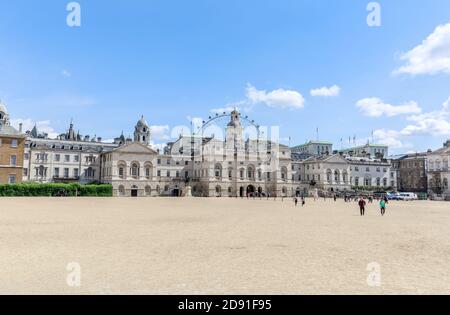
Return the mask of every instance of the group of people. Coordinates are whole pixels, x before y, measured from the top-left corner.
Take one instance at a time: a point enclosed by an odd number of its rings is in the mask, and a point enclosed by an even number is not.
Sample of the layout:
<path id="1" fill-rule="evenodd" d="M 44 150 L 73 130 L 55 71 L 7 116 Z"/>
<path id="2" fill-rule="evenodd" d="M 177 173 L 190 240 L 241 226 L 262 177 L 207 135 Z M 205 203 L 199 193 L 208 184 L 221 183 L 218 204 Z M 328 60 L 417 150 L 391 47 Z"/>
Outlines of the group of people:
<path id="1" fill-rule="evenodd" d="M 300 198 L 302 207 L 304 207 L 306 203 L 306 199 L 303 197 Z M 297 206 L 299 201 L 298 197 L 295 197 L 294 200 L 295 206 Z"/>
<path id="2" fill-rule="evenodd" d="M 388 201 L 387 197 L 383 197 L 385 198 L 381 198 L 379 203 L 381 212 L 381 215 L 384 216 L 386 212 L 386 208 L 388 203 Z M 358 203 L 360 210 L 361 217 L 365 215 L 366 203 L 365 199 L 362 196 L 358 202 Z M 373 199 L 368 201 L 371 203 L 373 202 Z"/>

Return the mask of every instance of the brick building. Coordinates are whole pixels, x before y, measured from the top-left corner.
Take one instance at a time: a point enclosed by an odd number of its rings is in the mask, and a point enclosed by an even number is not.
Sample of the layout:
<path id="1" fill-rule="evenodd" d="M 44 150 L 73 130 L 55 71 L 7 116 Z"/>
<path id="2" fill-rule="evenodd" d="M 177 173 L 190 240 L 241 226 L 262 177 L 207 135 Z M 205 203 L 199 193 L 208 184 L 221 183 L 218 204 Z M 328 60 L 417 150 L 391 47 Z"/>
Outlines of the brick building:
<path id="1" fill-rule="evenodd" d="M 5 105 L 0 100 L 0 184 L 12 184 L 22 182 L 23 171 L 24 147 L 26 135 L 23 134 L 21 130 L 17 130 L 10 125 L 8 113 Z"/>

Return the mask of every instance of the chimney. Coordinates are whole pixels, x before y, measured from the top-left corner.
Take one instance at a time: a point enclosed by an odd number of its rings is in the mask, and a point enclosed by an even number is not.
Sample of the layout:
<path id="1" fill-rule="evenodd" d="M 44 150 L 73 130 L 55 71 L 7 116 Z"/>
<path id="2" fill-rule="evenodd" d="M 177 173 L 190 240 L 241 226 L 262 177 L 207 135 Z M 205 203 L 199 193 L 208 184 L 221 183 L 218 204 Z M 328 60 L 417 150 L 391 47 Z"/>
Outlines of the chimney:
<path id="1" fill-rule="evenodd" d="M 450 139 L 448 140 L 444 143 L 444 147 L 448 147 L 446 148 L 450 147 Z"/>
<path id="2" fill-rule="evenodd" d="M 97 143 L 98 141 L 100 143 L 102 140 L 101 136 L 100 138 L 99 136 L 97 139 Z"/>
<path id="3" fill-rule="evenodd" d="M 23 125 L 21 122 L 19 125 L 19 132 L 22 133 L 23 131 Z"/>

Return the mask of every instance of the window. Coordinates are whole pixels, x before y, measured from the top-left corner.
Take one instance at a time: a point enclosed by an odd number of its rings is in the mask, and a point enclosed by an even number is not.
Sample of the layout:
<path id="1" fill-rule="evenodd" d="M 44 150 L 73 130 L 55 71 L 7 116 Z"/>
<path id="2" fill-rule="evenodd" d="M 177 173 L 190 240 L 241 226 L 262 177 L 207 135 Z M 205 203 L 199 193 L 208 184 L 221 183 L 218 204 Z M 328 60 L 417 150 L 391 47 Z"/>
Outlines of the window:
<path id="1" fill-rule="evenodd" d="M 8 184 L 15 184 L 16 182 L 16 175 L 9 175 L 8 182 Z"/>
<path id="2" fill-rule="evenodd" d="M 59 176 L 59 168 L 55 168 L 54 171 L 54 177 L 58 178 Z"/>
<path id="3" fill-rule="evenodd" d="M 23 169 L 23 174 L 24 176 L 28 176 L 28 169 L 26 168 Z"/>
<path id="4" fill-rule="evenodd" d="M 169 171 L 167 171 L 166 176 L 169 177 L 171 176 L 171 172 Z"/>
<path id="5" fill-rule="evenodd" d="M 133 163 L 131 167 L 131 176 L 135 177 L 139 177 L 139 168 L 138 164 L 134 163 Z"/>
<path id="6" fill-rule="evenodd" d="M 384 178 L 383 181 L 383 186 L 386 187 L 387 187 L 387 181 L 388 183 L 387 178 Z"/>
<path id="7" fill-rule="evenodd" d="M 159 169 L 157 172 L 157 176 L 160 177 L 161 177 L 161 172 Z"/>
<path id="8" fill-rule="evenodd" d="M 355 186 L 359 186 L 359 177 L 355 177 Z"/>
<path id="9" fill-rule="evenodd" d="M 55 161 L 58 162 L 60 161 L 60 154 L 56 154 L 55 157 Z"/>
<path id="10" fill-rule="evenodd" d="M 17 148 L 18 146 L 18 141 L 15 139 L 14 138 L 11 142 L 11 147 L 13 148 Z"/>
<path id="11" fill-rule="evenodd" d="M 158 159 L 157 162 L 158 165 L 161 165 L 161 159 Z"/>
<path id="12" fill-rule="evenodd" d="M 27 153 L 24 154 L 24 159 L 27 160 L 29 159 L 29 154 Z"/>
<path id="13" fill-rule="evenodd" d="M 17 164 L 17 157 L 14 155 L 13 154 L 10 158 L 10 165 L 12 166 L 16 166 Z"/>
<path id="14" fill-rule="evenodd" d="M 0 148 L 2 145 L 2 139 L 0 139 Z"/>
<path id="15" fill-rule="evenodd" d="M 77 162 L 79 162 L 79 156 L 77 155 L 74 156 L 74 161 Z"/>
<path id="16" fill-rule="evenodd" d="M 75 168 L 73 172 L 75 178 L 78 178 L 79 176 L 79 169 L 77 168 Z"/>
<path id="17" fill-rule="evenodd" d="M 69 176 L 69 168 L 64 168 L 64 178 L 68 178 Z"/>
<path id="18" fill-rule="evenodd" d="M 124 176 L 124 168 L 123 167 L 119 167 L 119 177 L 123 178 Z"/>
<path id="19" fill-rule="evenodd" d="M 70 155 L 65 155 L 65 162 L 70 162 Z"/>

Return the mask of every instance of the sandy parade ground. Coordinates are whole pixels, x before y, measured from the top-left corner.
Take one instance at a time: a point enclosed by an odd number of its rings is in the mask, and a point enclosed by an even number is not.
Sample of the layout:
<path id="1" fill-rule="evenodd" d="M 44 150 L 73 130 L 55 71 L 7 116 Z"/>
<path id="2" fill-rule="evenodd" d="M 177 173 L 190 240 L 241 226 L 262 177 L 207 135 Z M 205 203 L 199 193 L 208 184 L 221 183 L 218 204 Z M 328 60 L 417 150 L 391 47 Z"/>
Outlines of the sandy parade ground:
<path id="1" fill-rule="evenodd" d="M 308 199 L 305 207 L 295 207 L 291 199 L 280 200 L 214 199 L 187 199 L 153 198 L 147 199 L 89 198 L 48 199 L 44 198 L 0 198 L 0 294 L 287 294 L 450 294 L 450 203 L 423 201 L 389 203 L 386 217 L 380 217 L 377 203 L 370 205 L 365 217 L 360 216 L 356 203 L 349 203 Z"/>

